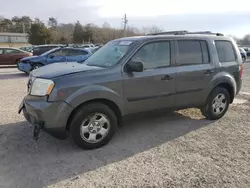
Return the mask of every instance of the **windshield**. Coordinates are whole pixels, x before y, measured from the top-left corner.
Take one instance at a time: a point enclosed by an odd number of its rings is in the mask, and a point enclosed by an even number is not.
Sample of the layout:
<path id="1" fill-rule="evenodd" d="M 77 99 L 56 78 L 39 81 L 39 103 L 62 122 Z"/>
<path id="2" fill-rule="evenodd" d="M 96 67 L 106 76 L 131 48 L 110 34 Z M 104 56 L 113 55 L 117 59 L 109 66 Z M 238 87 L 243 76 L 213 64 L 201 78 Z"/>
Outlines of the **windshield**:
<path id="1" fill-rule="evenodd" d="M 124 40 L 125 41 L 118 40 L 120 41 L 111 41 L 98 50 L 85 61 L 84 63 L 90 66 L 91 66 L 110 67 L 118 63 L 119 60 L 126 54 L 132 43 L 132 41 Z"/>

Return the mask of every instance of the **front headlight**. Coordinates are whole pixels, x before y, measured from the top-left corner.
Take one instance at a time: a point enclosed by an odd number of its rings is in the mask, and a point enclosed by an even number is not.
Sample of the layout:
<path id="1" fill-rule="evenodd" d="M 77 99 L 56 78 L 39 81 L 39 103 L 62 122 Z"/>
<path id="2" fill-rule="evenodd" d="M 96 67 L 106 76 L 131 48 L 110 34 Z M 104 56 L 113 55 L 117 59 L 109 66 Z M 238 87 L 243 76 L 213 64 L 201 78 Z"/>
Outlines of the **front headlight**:
<path id="1" fill-rule="evenodd" d="M 36 78 L 33 83 L 31 89 L 30 95 L 39 96 L 44 96 L 49 95 L 52 91 L 54 87 L 54 82 L 51 80 L 46 79 Z"/>

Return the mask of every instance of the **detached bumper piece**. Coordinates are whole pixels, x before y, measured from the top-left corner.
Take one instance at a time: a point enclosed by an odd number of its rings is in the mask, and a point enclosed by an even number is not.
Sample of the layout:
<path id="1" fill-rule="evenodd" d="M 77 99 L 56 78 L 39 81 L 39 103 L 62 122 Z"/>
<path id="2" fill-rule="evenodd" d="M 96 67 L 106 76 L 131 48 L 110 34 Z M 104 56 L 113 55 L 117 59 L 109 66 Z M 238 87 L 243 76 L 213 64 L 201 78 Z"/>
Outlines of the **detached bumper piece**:
<path id="1" fill-rule="evenodd" d="M 23 110 L 23 112 L 25 119 L 33 125 L 34 125 L 33 130 L 33 139 L 36 141 L 38 141 L 41 130 L 44 128 L 44 123 L 43 121 L 39 121 L 35 118 L 37 117 L 31 116 L 33 115 L 28 114 L 25 108 L 21 109 Z"/>
<path id="2" fill-rule="evenodd" d="M 33 132 L 33 139 L 36 141 L 38 141 L 40 132 L 44 127 L 44 122 L 42 121 L 38 121 L 37 118 L 29 114 L 26 109 L 23 100 L 19 106 L 18 110 L 18 114 L 20 114 L 23 110 L 23 112 L 25 119 L 33 125 L 34 125 Z"/>
<path id="3" fill-rule="evenodd" d="M 44 122 L 39 122 L 41 123 L 35 124 L 33 131 L 33 139 L 36 141 L 38 141 L 40 132 L 44 125 Z"/>

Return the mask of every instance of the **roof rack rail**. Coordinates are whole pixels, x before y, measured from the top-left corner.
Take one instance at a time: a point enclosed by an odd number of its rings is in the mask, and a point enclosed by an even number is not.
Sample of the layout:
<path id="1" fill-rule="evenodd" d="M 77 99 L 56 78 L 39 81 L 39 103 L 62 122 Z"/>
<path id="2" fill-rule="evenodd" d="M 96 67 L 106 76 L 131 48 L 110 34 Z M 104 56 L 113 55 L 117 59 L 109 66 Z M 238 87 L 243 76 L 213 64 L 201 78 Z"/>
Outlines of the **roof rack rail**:
<path id="1" fill-rule="evenodd" d="M 191 32 L 184 30 L 180 31 L 173 31 L 163 32 L 157 33 L 147 34 L 150 35 L 179 35 L 194 34 L 199 34 L 212 35 L 221 36 L 225 36 L 221 33 L 214 33 L 210 31 L 203 31 Z"/>
<path id="2" fill-rule="evenodd" d="M 179 31 L 168 31 L 164 32 L 154 33 L 146 34 L 149 35 L 173 35 L 177 33 L 189 32 L 185 30 L 181 30 Z"/>

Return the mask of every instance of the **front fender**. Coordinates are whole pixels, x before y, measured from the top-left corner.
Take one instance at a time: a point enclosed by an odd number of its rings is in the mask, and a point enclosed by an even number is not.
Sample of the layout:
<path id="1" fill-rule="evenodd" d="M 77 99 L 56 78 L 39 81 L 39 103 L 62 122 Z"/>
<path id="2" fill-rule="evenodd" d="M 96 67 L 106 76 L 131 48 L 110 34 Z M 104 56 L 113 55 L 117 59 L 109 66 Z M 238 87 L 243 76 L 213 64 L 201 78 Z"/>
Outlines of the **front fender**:
<path id="1" fill-rule="evenodd" d="M 96 85 L 92 85 L 90 86 L 86 86 L 78 90 L 69 96 L 65 101 L 66 102 L 74 108 L 75 108 L 81 104 L 88 101 L 98 99 L 105 99 L 114 102 L 119 108 L 122 114 L 124 114 L 123 107 L 122 109 L 123 103 L 122 96 L 118 93 L 104 86 Z"/>

